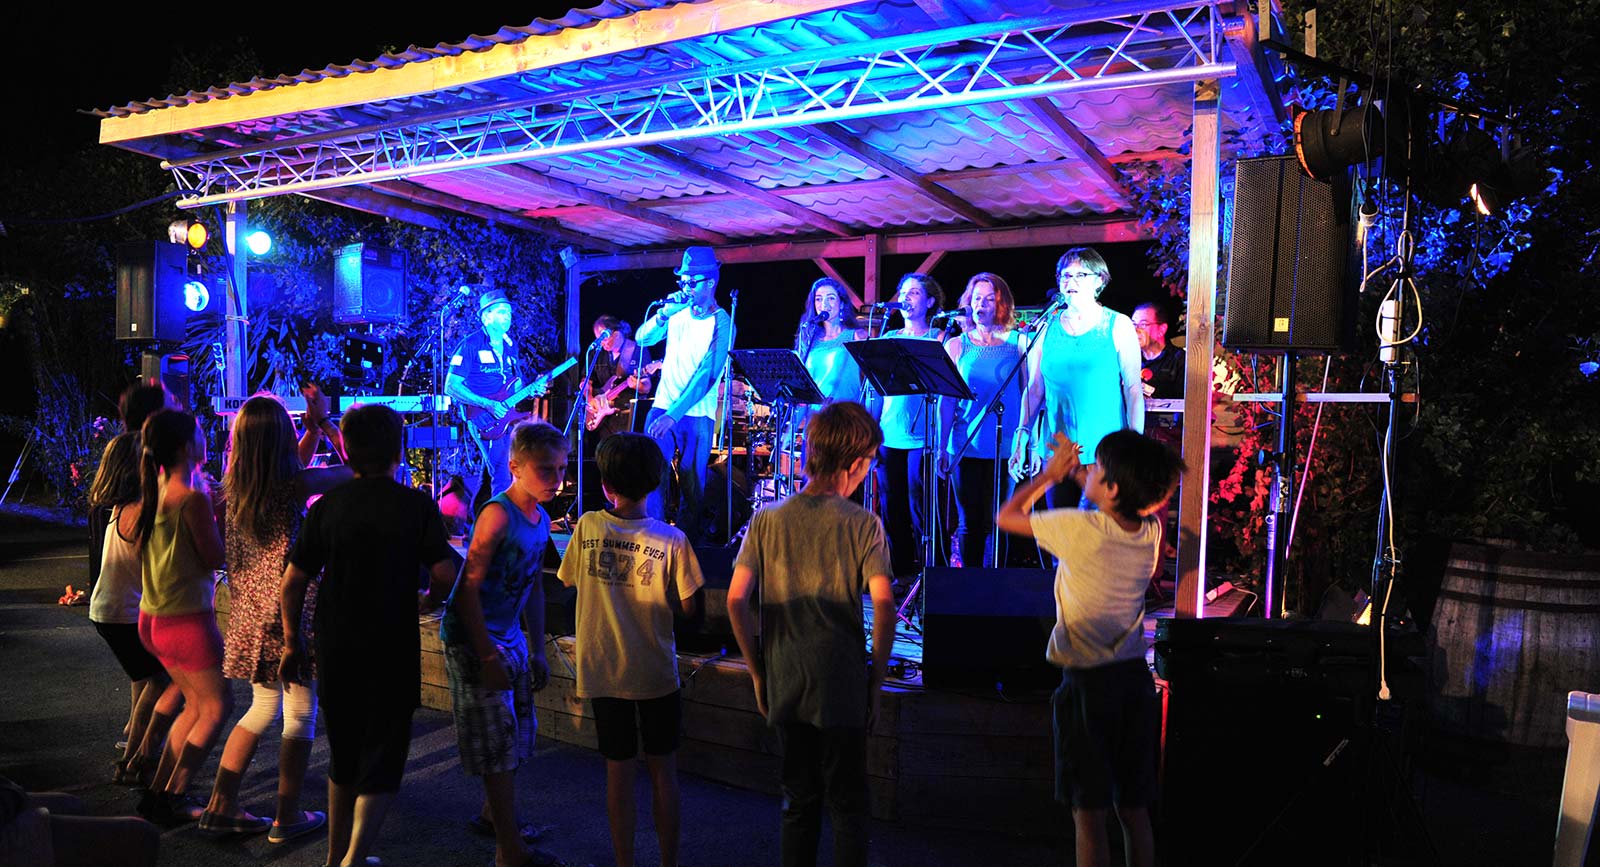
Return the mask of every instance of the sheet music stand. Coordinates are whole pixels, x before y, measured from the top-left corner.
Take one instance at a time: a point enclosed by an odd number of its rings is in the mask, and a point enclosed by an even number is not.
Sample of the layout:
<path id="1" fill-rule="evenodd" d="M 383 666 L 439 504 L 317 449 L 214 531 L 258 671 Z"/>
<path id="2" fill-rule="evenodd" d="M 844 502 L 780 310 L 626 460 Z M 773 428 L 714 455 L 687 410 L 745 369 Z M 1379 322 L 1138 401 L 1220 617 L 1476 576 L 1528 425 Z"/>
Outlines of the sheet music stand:
<path id="1" fill-rule="evenodd" d="M 796 406 L 823 403 L 826 399 L 795 352 L 789 349 L 749 349 L 729 351 L 735 370 L 744 377 L 760 398 L 774 405 L 783 422 L 779 429 L 778 444 L 779 457 L 788 453 L 797 434 L 793 429 L 793 411 Z M 795 461 L 791 459 L 785 483 L 791 492 L 794 487 Z"/>
<path id="2" fill-rule="evenodd" d="M 924 500 L 923 569 L 897 612 L 897 618 L 914 629 L 910 614 L 920 595 L 928 569 L 932 568 L 937 555 L 934 527 L 936 523 L 937 493 L 936 457 L 939 446 L 933 435 L 937 398 L 942 396 L 969 401 L 977 399 L 953 361 L 945 351 L 941 341 L 916 338 L 880 338 L 871 340 L 847 342 L 845 346 L 879 394 L 885 396 L 921 396 L 924 401 L 924 442 L 931 444 L 923 452 L 922 468 Z"/>

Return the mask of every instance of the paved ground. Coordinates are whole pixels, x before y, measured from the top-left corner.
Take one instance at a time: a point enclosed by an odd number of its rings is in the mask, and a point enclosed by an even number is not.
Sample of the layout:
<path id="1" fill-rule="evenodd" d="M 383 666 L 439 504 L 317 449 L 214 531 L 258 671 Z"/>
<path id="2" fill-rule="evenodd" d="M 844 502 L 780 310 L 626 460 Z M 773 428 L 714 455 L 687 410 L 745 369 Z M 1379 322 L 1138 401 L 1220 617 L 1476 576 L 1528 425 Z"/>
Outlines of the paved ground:
<path id="1" fill-rule="evenodd" d="M 127 708 L 127 682 L 87 620 L 87 609 L 55 606 L 63 585 L 83 581 L 86 549 L 83 529 L 45 521 L 7 506 L 0 509 L 0 772 L 32 788 L 74 792 L 99 814 L 131 813 L 136 792 L 109 784 L 113 747 Z M 1549 864 L 1562 766 L 1562 753 L 1442 748 L 1435 738 L 1412 783 L 1441 865 Z M 390 864 L 483 867 L 492 863 L 492 843 L 469 835 L 460 827 L 476 810 L 481 794 L 457 766 L 455 744 L 447 715 L 422 709 L 416 717 L 416 737 L 403 791 L 385 827 L 378 851 Z M 603 761 L 593 752 L 541 739 L 537 757 L 519 778 L 519 800 L 524 817 L 552 825 L 547 846 L 575 864 L 611 864 L 603 806 Z M 775 862 L 777 799 L 683 775 L 683 859 L 693 867 Z M 873 865 L 1039 865 L 1072 863 L 1067 829 L 1044 829 L 1032 839 L 873 823 Z M 162 865 L 320 865 L 324 854 L 320 839 L 273 848 L 263 838 L 225 843 L 201 837 L 191 826 L 166 833 L 162 841 Z M 257 769 L 248 774 L 243 793 L 247 806 L 269 811 L 275 786 L 276 736 L 263 737 Z M 325 741 L 319 738 L 308 778 L 308 807 L 322 807 L 326 764 Z M 1238 833 L 1258 818 L 1233 814 L 1224 804 L 1196 806 L 1216 811 L 1216 833 Z M 651 834 L 640 833 L 639 864 L 657 863 Z M 1285 856 L 1279 863 L 1309 863 L 1321 842 L 1308 840 L 1306 851 Z M 210 783 L 216 755 L 197 779 Z M 237 712 L 246 706 L 248 691 L 237 690 Z"/>

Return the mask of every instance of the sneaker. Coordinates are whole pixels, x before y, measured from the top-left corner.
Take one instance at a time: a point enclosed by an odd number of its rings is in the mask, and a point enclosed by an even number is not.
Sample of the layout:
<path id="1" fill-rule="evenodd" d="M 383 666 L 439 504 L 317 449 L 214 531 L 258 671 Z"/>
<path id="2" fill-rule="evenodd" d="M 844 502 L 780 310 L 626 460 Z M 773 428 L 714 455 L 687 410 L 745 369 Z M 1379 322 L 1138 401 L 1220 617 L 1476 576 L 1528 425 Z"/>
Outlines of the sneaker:
<path id="1" fill-rule="evenodd" d="M 274 844 L 280 844 L 318 829 L 324 826 L 326 822 L 326 813 L 318 811 L 302 811 L 300 821 L 284 824 L 274 821 L 268 834 L 268 842 Z"/>
<path id="2" fill-rule="evenodd" d="M 203 810 L 198 820 L 198 830 L 212 834 L 237 834 L 246 835 L 260 833 L 269 829 L 274 824 L 270 818 L 247 815 L 235 817 L 218 814 Z"/>

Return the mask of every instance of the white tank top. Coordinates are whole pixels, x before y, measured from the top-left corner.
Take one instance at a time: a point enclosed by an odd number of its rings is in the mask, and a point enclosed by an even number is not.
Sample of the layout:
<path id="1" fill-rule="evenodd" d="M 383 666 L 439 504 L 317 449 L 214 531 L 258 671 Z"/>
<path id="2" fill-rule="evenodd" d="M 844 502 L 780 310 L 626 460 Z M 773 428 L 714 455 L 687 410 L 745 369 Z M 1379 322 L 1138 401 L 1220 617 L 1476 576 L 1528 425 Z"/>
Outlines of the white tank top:
<path id="1" fill-rule="evenodd" d="M 673 315 L 668 319 L 666 347 L 655 403 L 656 408 L 666 409 L 672 406 L 684 391 L 703 360 L 711 350 L 717 321 L 723 314 L 720 310 L 702 319 L 696 319 L 686 307 Z M 715 417 L 717 408 L 717 385 L 723 372 L 720 367 L 713 372 L 713 383 L 702 398 L 686 410 L 684 416 Z"/>
<path id="2" fill-rule="evenodd" d="M 89 616 L 92 622 L 115 624 L 137 624 L 141 592 L 141 562 L 134 542 L 123 538 L 118 529 L 119 516 L 124 508 L 120 506 L 113 509 L 104 539 L 101 570 L 91 596 Z"/>

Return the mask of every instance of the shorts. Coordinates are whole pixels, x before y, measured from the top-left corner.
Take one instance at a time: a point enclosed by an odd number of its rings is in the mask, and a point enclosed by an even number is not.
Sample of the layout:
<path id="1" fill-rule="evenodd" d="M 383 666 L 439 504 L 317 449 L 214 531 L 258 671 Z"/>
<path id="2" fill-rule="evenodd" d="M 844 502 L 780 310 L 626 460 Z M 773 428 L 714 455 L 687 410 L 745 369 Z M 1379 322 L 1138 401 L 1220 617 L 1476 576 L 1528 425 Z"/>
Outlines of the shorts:
<path id="1" fill-rule="evenodd" d="M 533 702 L 527 646 L 500 646 L 498 650 L 511 686 L 510 690 L 489 690 L 481 686 L 482 666 L 475 652 L 467 645 L 445 645 L 445 659 L 462 769 L 476 776 L 514 771 L 523 761 L 532 758 L 537 725 Z"/>
<path id="2" fill-rule="evenodd" d="M 327 779 L 338 785 L 356 788 L 358 795 L 398 792 L 411 742 L 413 709 L 400 704 L 376 705 L 353 700 L 345 702 L 324 702 L 322 710 L 330 753 Z"/>
<path id="3" fill-rule="evenodd" d="M 1056 799 L 1077 808 L 1148 807 L 1156 801 L 1160 719 L 1160 705 L 1148 667 L 1142 657 L 1087 669 L 1065 669 L 1061 684 L 1052 697 L 1055 756 Z"/>
<path id="4" fill-rule="evenodd" d="M 223 640 L 217 626 L 215 611 L 207 611 L 176 615 L 155 615 L 140 611 L 138 629 L 142 645 L 153 654 L 166 669 L 190 672 L 221 668 L 223 656 Z"/>
<path id="5" fill-rule="evenodd" d="M 107 644 L 131 681 L 142 681 L 158 675 L 165 675 L 165 670 L 161 663 L 142 643 L 138 625 L 127 623 L 106 623 L 94 622 L 95 629 Z"/>
<path id="6" fill-rule="evenodd" d="M 667 695 L 649 700 L 636 700 L 602 697 L 591 698 L 595 718 L 599 751 L 609 761 L 625 761 L 637 756 L 642 735 L 644 753 L 648 756 L 664 756 L 675 752 L 679 746 L 681 726 L 681 689 Z"/>

